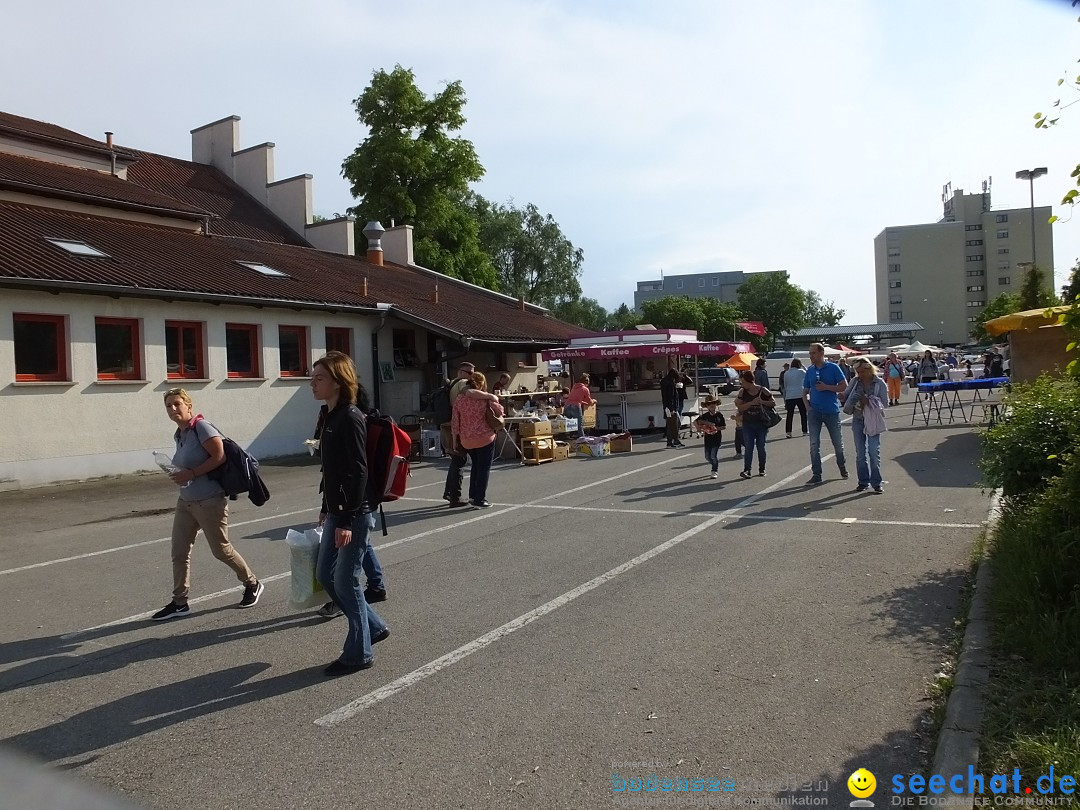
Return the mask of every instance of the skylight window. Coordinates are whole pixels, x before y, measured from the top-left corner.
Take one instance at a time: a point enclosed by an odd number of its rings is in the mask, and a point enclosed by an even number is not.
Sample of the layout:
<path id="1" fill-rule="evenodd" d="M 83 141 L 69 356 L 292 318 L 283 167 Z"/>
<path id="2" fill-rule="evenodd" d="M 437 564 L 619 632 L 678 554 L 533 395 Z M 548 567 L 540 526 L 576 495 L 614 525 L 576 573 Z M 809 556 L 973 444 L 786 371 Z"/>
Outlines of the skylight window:
<path id="1" fill-rule="evenodd" d="M 288 277 L 288 275 L 271 267 L 260 263 L 239 261 L 238 264 L 239 264 L 266 276 L 281 277 Z"/>
<path id="2" fill-rule="evenodd" d="M 91 257 L 97 257 L 112 258 L 107 254 L 91 246 L 84 242 L 58 239 L 47 239 L 48 242 L 60 248 L 73 255 Z"/>

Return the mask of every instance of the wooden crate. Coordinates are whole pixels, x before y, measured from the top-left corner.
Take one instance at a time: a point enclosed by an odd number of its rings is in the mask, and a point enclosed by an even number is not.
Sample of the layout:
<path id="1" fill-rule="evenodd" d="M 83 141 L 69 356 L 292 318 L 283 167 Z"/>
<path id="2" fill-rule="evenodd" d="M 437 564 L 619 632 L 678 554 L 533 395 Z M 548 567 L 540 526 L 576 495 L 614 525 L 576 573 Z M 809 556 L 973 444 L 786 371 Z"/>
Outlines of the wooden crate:
<path id="1" fill-rule="evenodd" d="M 523 464 L 539 464 L 555 460 L 555 441 L 550 437 L 532 437 L 521 439 L 522 460 Z"/>

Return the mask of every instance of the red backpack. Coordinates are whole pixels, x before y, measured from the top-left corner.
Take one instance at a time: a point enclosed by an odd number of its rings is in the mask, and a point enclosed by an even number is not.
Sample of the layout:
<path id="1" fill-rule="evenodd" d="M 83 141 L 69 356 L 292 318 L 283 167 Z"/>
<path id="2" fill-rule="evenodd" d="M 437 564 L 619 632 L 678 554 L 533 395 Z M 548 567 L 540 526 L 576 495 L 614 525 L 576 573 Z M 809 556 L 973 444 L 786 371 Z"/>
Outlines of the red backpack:
<path id="1" fill-rule="evenodd" d="M 367 415 L 367 434 L 366 447 L 368 466 L 367 500 L 372 508 L 379 506 L 383 535 L 387 535 L 385 515 L 380 504 L 396 500 L 404 496 L 410 471 L 408 457 L 411 451 L 412 441 L 410 435 L 396 425 L 390 417 L 381 415 L 378 411 L 373 411 Z"/>

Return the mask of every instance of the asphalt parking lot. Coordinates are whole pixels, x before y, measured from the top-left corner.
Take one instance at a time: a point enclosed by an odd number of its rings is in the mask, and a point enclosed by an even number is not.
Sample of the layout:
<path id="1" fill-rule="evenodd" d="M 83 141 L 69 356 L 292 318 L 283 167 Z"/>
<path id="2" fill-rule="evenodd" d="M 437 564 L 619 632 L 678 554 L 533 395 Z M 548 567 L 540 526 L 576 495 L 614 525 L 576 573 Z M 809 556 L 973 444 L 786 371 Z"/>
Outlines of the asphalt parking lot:
<path id="1" fill-rule="evenodd" d="M 579 458 L 533 467 L 496 463 L 489 491 L 492 510 L 448 510 L 442 499 L 443 461 L 417 464 L 407 499 L 387 508 L 390 535 L 374 541 L 387 575 L 389 599 L 377 607 L 393 630 L 369 670 L 331 681 L 321 671 L 339 653 L 345 623 L 288 608 L 288 528 L 310 526 L 317 513 L 317 468 L 304 461 L 265 466 L 272 500 L 260 510 L 241 500 L 232 512 L 232 539 L 268 588 L 255 609 L 237 610 L 241 587 L 199 539 L 193 561 L 192 616 L 160 624 L 146 617 L 169 600 L 171 577 L 168 542 L 175 492 L 162 475 L 151 475 L 0 494 L 0 518 L 7 529 L 0 550 L 0 692 L 5 720 L 2 744 L 147 807 L 262 808 L 373 806 L 384 808 L 594 808 L 628 795 L 632 779 L 687 780 L 686 802 L 706 794 L 745 797 L 812 796 L 847 805 L 846 778 L 862 766 L 884 784 L 891 774 L 924 772 L 930 751 L 928 686 L 944 661 L 975 541 L 987 516 L 988 494 L 979 487 L 977 431 L 970 425 L 910 427 L 910 404 L 891 410 L 883 445 L 884 495 L 860 494 L 825 461 L 825 484 L 809 488 L 807 440 L 771 431 L 767 477 L 741 481 L 727 431 L 718 481 L 709 480 L 699 439 L 680 450 L 665 449 L 662 437 L 635 440 L 635 452 L 598 459 Z"/>

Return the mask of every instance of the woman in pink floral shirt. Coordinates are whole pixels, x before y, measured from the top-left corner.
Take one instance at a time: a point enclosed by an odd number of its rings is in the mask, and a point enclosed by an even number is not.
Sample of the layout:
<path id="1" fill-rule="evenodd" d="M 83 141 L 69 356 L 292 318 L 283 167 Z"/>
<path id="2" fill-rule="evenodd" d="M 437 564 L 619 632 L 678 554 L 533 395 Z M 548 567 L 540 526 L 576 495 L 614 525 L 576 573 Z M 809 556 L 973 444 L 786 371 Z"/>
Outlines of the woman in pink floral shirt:
<path id="1" fill-rule="evenodd" d="M 494 452 L 495 432 L 488 426 L 485 415 L 489 407 L 499 418 L 505 414 L 499 401 L 462 396 L 454 399 L 451 426 L 455 445 L 460 446 L 470 456 L 472 463 L 469 488 L 469 503 L 476 508 L 487 508 L 492 505 L 485 498 Z M 474 372 L 467 379 L 470 387 L 479 391 L 486 391 L 486 378 L 481 372 Z"/>

